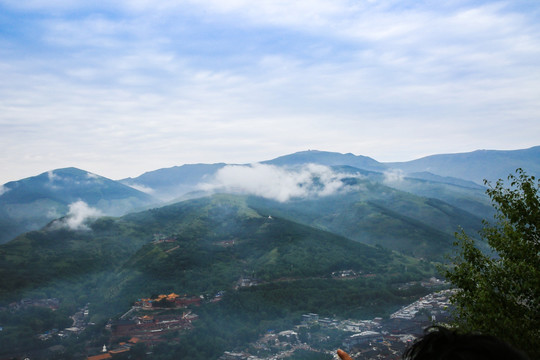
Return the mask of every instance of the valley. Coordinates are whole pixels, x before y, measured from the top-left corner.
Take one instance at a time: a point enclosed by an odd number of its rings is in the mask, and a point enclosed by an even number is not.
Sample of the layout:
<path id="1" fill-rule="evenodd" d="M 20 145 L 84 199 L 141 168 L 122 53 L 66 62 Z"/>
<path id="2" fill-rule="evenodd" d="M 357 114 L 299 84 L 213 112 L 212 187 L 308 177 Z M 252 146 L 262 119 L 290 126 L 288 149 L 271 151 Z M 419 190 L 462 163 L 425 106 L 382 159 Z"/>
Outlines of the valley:
<path id="1" fill-rule="evenodd" d="M 493 214 L 484 186 L 467 179 L 429 173 L 414 166 L 415 173 L 406 173 L 366 157 L 311 151 L 250 165 L 219 164 L 175 167 L 116 182 L 73 168 L 55 170 L 32 178 L 6 184 L 0 197 L 1 229 L 5 237 L 0 247 L 0 358 L 86 359 L 90 357 L 171 359 L 176 358 L 239 360 L 250 358 L 328 358 L 339 347 L 347 347 L 364 355 L 393 357 L 432 320 L 432 314 L 442 320 L 447 317 L 447 295 L 434 295 L 447 286 L 438 278 L 453 251 L 454 233 L 461 229 L 474 236 Z M 479 240 L 481 250 L 490 251 L 485 243 Z"/>
<path id="2" fill-rule="evenodd" d="M 247 204 L 247 198 L 230 195 L 216 195 L 115 218 L 100 218 L 89 224 L 89 230 L 76 230 L 49 228 L 26 234 L 3 246 L 0 253 L 0 273 L 3 279 L 2 300 L 8 302 L 23 296 L 36 298 L 43 294 L 61 299 L 58 311 L 49 310 L 50 316 L 60 319 L 82 304 L 89 303 L 89 323 L 97 324 L 85 330 L 91 344 L 104 336 L 101 329 L 109 319 L 121 316 L 134 303 L 153 294 L 182 293 L 213 300 L 218 293 L 224 293 L 222 301 L 212 301 L 192 311 L 200 318 L 194 323 L 194 330 L 178 341 L 185 347 L 187 340 L 194 352 L 204 339 L 222 339 L 207 355 L 215 356 L 229 345 L 235 346 L 255 338 L 269 327 L 278 328 L 292 323 L 304 312 L 356 317 L 384 314 L 423 293 L 421 289 L 398 289 L 395 285 L 434 276 L 436 269 L 431 263 L 378 247 L 369 246 L 334 234 L 278 217 L 261 214 Z M 23 349 L 32 341 L 38 348 L 52 344 L 36 342 L 35 335 L 51 330 L 44 324 L 37 326 L 30 323 L 4 331 L 5 349 Z M 5 323 L 14 323 L 29 310 L 20 313 L 2 312 Z M 86 341 L 76 342 L 69 354 L 87 354 Z M 231 330 L 223 333 L 223 326 Z"/>

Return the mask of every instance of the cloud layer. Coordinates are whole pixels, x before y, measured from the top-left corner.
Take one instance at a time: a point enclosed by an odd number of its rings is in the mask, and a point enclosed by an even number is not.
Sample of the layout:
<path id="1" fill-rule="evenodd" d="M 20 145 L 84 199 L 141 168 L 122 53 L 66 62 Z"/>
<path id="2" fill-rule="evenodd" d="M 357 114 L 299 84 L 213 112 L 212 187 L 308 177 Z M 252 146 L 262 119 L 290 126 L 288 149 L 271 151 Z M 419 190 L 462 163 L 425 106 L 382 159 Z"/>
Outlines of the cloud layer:
<path id="1" fill-rule="evenodd" d="M 404 172 L 402 170 L 398 169 L 394 169 L 386 171 L 383 174 L 384 177 L 383 182 L 386 184 L 391 186 L 391 185 L 402 182 L 404 180 L 405 176 Z"/>
<path id="2" fill-rule="evenodd" d="M 3 185 L 0 185 L 0 196 L 9 191 L 10 189 L 7 187 Z"/>
<path id="3" fill-rule="evenodd" d="M 326 196 L 341 192 L 350 191 L 359 187 L 346 185 L 341 179 L 355 177 L 360 177 L 359 175 L 343 174 L 335 172 L 330 168 L 326 166 L 311 164 L 291 169 L 263 164 L 253 164 L 245 166 L 227 166 L 219 170 L 211 181 L 200 185 L 200 190 L 215 192 L 232 192 L 259 196 L 283 202 L 296 198 L 304 198 L 318 196 Z"/>
<path id="4" fill-rule="evenodd" d="M 69 210 L 66 216 L 56 221 L 52 224 L 53 228 L 60 228 L 64 227 L 73 230 L 90 230 L 86 222 L 91 219 L 96 218 L 103 215 L 100 210 L 91 207 L 85 202 L 80 200 L 73 203 L 69 204 Z"/>
<path id="5" fill-rule="evenodd" d="M 146 0 L 105 2 L 0 0 L 1 27 L 10 31 L 0 31 L 0 139 L 4 150 L 0 156 L 0 168 L 8 169 L 0 183 L 56 168 L 75 165 L 111 178 L 134 176 L 149 170 L 188 163 L 205 162 L 250 163 L 309 148 L 367 155 L 382 161 L 407 160 L 436 153 L 469 151 L 481 148 L 514 149 L 538 145 L 540 105 L 540 25 L 538 19 L 540 3 L 528 1 L 395 1 L 305 0 L 297 1 L 193 0 L 151 2 Z"/>

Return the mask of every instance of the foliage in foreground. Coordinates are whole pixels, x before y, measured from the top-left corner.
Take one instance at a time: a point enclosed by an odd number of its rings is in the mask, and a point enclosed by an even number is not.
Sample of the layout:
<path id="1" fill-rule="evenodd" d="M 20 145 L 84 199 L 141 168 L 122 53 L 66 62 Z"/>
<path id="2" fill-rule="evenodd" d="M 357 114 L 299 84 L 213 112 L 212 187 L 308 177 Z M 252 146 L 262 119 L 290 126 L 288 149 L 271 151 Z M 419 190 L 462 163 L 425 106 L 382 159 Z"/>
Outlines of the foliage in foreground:
<path id="1" fill-rule="evenodd" d="M 457 236 L 456 244 L 460 250 L 453 262 L 456 266 L 446 271 L 446 278 L 459 289 L 453 298 L 456 309 L 456 322 L 459 327 L 467 331 L 478 331 L 499 337 L 528 353 L 531 358 L 540 360 L 540 200 L 539 196 L 540 182 L 519 168 L 514 176 L 510 174 L 508 186 L 501 179 L 493 186 L 486 182 L 489 187 L 487 192 L 492 200 L 496 212 L 494 224 L 484 221 L 484 227 L 480 234 L 493 249 L 493 254 L 484 254 L 475 245 L 475 241 L 463 232 Z"/>

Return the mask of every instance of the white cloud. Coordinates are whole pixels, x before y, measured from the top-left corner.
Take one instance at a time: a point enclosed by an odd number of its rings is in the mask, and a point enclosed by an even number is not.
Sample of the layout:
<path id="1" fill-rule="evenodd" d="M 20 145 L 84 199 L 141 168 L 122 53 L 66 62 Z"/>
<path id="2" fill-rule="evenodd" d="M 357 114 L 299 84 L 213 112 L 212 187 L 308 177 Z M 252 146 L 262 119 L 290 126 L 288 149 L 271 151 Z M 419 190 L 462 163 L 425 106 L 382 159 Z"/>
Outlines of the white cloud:
<path id="1" fill-rule="evenodd" d="M 4 194 L 10 190 L 12 190 L 4 185 L 0 185 L 0 196 Z"/>
<path id="2" fill-rule="evenodd" d="M 60 177 L 59 176 L 55 174 L 53 170 L 49 170 L 47 173 L 49 183 L 51 183 L 51 184 L 55 181 L 60 179 Z"/>
<path id="3" fill-rule="evenodd" d="M 384 172 L 384 183 L 388 185 L 390 185 L 402 182 L 405 176 L 402 170 L 398 169 L 392 169 L 394 170 L 389 170 Z"/>
<path id="4" fill-rule="evenodd" d="M 76 165 L 111 178 L 123 178 L 157 168 L 196 162 L 251 162 L 309 148 L 367 155 L 383 161 L 398 161 L 443 152 L 471 151 L 480 148 L 523 148 L 539 144 L 540 93 L 540 26 L 535 16 L 540 6 L 536 3 L 529 4 L 533 11 L 520 10 L 520 1 L 475 2 L 469 1 L 448 2 L 319 0 L 281 1 L 218 0 L 85 2 L 78 1 L 0 0 L 13 31 L 0 36 L 0 74 L 0 141 L 5 149 L 0 156 L 0 168 L 10 169 L 3 181 L 15 180 L 46 169 Z M 19 11 L 30 14 L 18 22 Z"/>
<path id="5" fill-rule="evenodd" d="M 63 179 L 62 177 L 56 174 L 55 174 L 53 170 L 48 170 L 50 171 L 47 171 L 48 182 L 44 185 L 54 190 L 59 190 L 61 187 L 55 184 L 55 182 L 60 181 Z"/>
<path id="6" fill-rule="evenodd" d="M 353 177 L 358 175 L 336 173 L 328 167 L 320 165 L 310 164 L 297 168 L 290 169 L 258 163 L 246 166 L 229 165 L 219 170 L 210 182 L 198 185 L 202 190 L 217 192 L 224 191 L 254 195 L 268 198 L 283 202 L 296 198 L 303 198 L 317 196 L 326 196 L 341 192 L 349 191 L 356 187 L 343 184 L 342 179 Z"/>
<path id="7" fill-rule="evenodd" d="M 62 216 L 56 208 L 49 208 L 47 212 L 47 218 L 52 219 L 57 219 Z"/>
<path id="8" fill-rule="evenodd" d="M 147 186 L 135 183 L 127 183 L 126 185 L 132 188 L 145 193 L 149 194 L 153 194 L 155 191 L 156 190 L 152 188 Z"/>
<path id="9" fill-rule="evenodd" d="M 73 203 L 69 204 L 69 210 L 66 216 L 56 221 L 52 224 L 53 228 L 58 228 L 65 227 L 71 230 L 90 230 L 86 223 L 89 220 L 103 215 L 100 210 L 91 207 L 85 202 L 80 200 Z"/>

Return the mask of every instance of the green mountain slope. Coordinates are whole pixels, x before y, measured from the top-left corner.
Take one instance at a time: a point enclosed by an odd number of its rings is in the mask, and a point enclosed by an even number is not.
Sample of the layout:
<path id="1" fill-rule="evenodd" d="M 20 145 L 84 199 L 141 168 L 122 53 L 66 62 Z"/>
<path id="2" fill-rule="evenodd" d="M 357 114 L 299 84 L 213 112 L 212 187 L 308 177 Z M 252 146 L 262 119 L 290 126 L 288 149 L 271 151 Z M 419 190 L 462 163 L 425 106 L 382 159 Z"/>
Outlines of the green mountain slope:
<path id="1" fill-rule="evenodd" d="M 359 189 L 355 191 L 311 199 L 298 199 L 285 203 L 259 198 L 250 198 L 250 204 L 261 212 L 291 219 L 353 239 L 367 244 L 378 245 L 417 257 L 432 259 L 443 260 L 445 255 L 452 247 L 455 232 L 461 227 L 474 234 L 481 228 L 481 218 L 457 207 L 437 199 L 417 196 L 413 194 L 395 189 L 367 179 L 353 179 Z"/>
<path id="2" fill-rule="evenodd" d="M 381 191 L 387 191 L 386 187 L 406 192 L 422 197 L 437 199 L 481 218 L 491 218 L 493 214 L 493 210 L 490 200 L 485 191 L 485 187 L 472 182 L 449 177 L 443 177 L 427 173 L 415 173 L 406 175 L 400 172 L 378 172 L 363 170 L 348 166 L 333 166 L 332 169 L 338 172 L 351 174 L 353 178 L 360 174 L 364 180 L 382 185 L 378 189 Z M 355 178 L 351 181 L 358 181 Z"/>
<path id="3" fill-rule="evenodd" d="M 175 292 L 180 294 L 203 295 L 209 300 L 218 292 L 224 291 L 225 295 L 219 303 L 208 302 L 195 310 L 200 317 L 193 332 L 182 338 L 175 351 L 195 352 L 215 359 L 226 350 L 246 343 L 272 328 L 289 325 L 306 312 L 316 312 L 322 315 L 365 317 L 387 314 L 422 293 L 399 290 L 396 285 L 432 276 L 436 272 L 430 263 L 405 256 L 380 247 L 373 247 L 324 231 L 282 218 L 261 213 L 242 196 L 216 195 L 127 215 L 120 218 L 103 217 L 87 224 L 87 230 L 74 231 L 51 224 L 42 230 L 27 233 L 0 247 L 0 306 L 25 298 L 58 298 L 62 302 L 57 317 L 90 302 L 91 321 L 100 323 L 124 313 L 137 299 L 155 294 Z M 31 344 L 36 331 L 46 331 L 46 322 L 35 323 L 29 320 L 19 324 L 4 312 L 1 319 L 13 325 L 6 331 L 0 352 L 9 350 L 12 344 Z M 246 276 L 256 282 L 256 286 L 237 288 L 238 280 Z M 356 276 L 343 281 L 334 273 L 351 269 Z"/>
<path id="4" fill-rule="evenodd" d="M 0 196 L 0 243 L 5 242 L 24 232 L 41 228 L 52 220 L 64 216 L 69 210 L 68 205 L 77 201 L 83 201 L 90 206 L 99 210 L 104 214 L 118 216 L 156 202 L 151 196 L 115 181 L 75 168 L 65 168 L 44 173 L 37 176 L 7 183 L 3 186 L 4 192 Z"/>
<path id="5" fill-rule="evenodd" d="M 88 281 L 94 282 L 92 275 L 114 274 L 113 286 L 105 281 L 100 289 L 96 289 L 104 300 L 144 295 L 148 290 L 144 284 L 149 279 L 153 279 L 152 290 L 179 288 L 189 292 L 204 292 L 230 288 L 240 276 L 247 274 L 253 275 L 263 282 L 271 282 L 286 278 L 293 279 L 329 277 L 332 272 L 352 268 L 362 273 L 397 273 L 402 263 L 413 261 L 384 249 L 367 246 L 333 234 L 276 217 L 268 218 L 247 205 L 244 198 L 226 195 L 218 195 L 211 197 L 188 201 L 119 218 L 101 218 L 90 225 L 90 230 L 82 231 L 49 228 L 25 234 L 0 247 L 0 299 L 12 299 L 26 292 L 46 288 L 53 289 L 55 283 L 66 281 L 80 281 L 82 287 Z M 174 240 L 170 242 L 152 242 L 158 232 Z"/>

